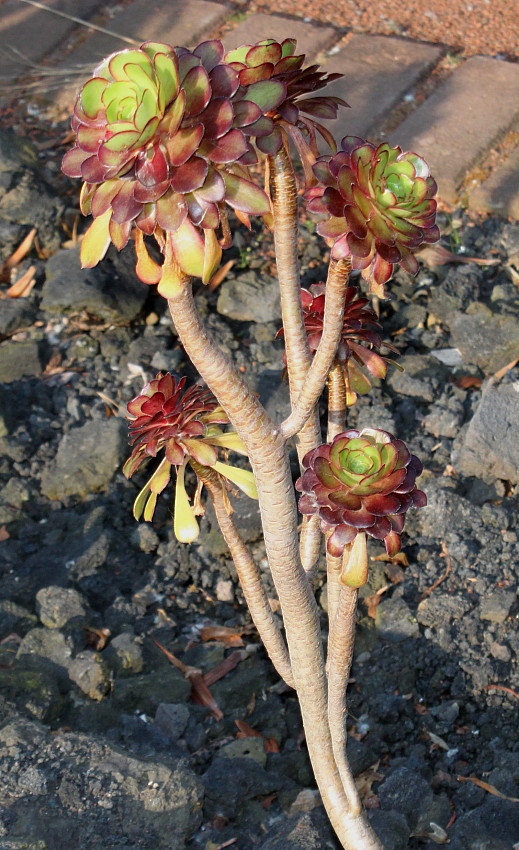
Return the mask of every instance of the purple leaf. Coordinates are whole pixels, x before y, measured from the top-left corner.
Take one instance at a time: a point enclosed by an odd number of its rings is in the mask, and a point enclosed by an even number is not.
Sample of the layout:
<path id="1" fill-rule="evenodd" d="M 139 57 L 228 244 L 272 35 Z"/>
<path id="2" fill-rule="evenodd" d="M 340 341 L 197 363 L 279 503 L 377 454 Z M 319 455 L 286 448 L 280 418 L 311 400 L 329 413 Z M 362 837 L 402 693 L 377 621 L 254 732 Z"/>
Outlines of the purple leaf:
<path id="1" fill-rule="evenodd" d="M 231 129 L 234 119 L 234 111 L 230 101 L 226 98 L 216 98 L 211 100 L 206 108 L 199 118 L 205 128 L 205 137 L 209 139 L 217 139 L 221 137 Z"/>
<path id="2" fill-rule="evenodd" d="M 225 173 L 222 174 L 226 188 L 226 195 L 225 200 L 230 206 L 246 213 L 258 215 L 264 215 L 270 211 L 270 203 L 268 198 L 264 191 L 251 182 L 236 175 Z"/>
<path id="3" fill-rule="evenodd" d="M 219 65 L 210 72 L 209 77 L 213 97 L 231 97 L 235 94 L 239 87 L 239 81 L 237 73 L 230 67 L 223 65 Z"/>
<path id="4" fill-rule="evenodd" d="M 171 138 L 166 140 L 165 144 L 167 149 L 170 164 L 174 166 L 179 166 L 185 163 L 195 152 L 199 146 L 204 134 L 204 128 L 202 124 L 197 124 L 192 127 L 182 128 Z"/>
<path id="5" fill-rule="evenodd" d="M 216 39 L 203 42 L 194 49 L 193 53 L 200 58 L 205 69 L 208 72 L 212 71 L 222 60 L 224 53 L 224 49 L 221 41 Z"/>
<path id="6" fill-rule="evenodd" d="M 134 182 L 130 180 L 123 181 L 120 189 L 116 196 L 112 200 L 111 204 L 113 211 L 112 219 L 119 223 L 131 221 L 138 215 L 141 210 L 141 204 L 136 201 L 133 194 Z"/>
<path id="7" fill-rule="evenodd" d="M 191 116 L 199 114 L 207 105 L 211 97 L 211 87 L 207 73 L 201 65 L 190 70 L 187 74 L 182 84 L 182 87 L 186 94 L 185 113 L 186 116 Z"/>
<path id="8" fill-rule="evenodd" d="M 233 129 L 213 143 L 208 139 L 204 141 L 200 148 L 201 153 L 212 161 L 221 164 L 236 162 L 247 150 L 247 142 L 241 130 Z"/>
<path id="9" fill-rule="evenodd" d="M 182 195 L 169 191 L 156 202 L 156 220 L 158 225 L 164 229 L 170 231 L 176 231 L 183 223 L 187 216 L 187 206 Z"/>
<path id="10" fill-rule="evenodd" d="M 176 169 L 173 174 L 171 180 L 171 186 L 174 192 L 185 193 L 190 192 L 201 187 L 205 181 L 208 171 L 208 164 L 204 158 L 193 156 L 185 163 Z"/>

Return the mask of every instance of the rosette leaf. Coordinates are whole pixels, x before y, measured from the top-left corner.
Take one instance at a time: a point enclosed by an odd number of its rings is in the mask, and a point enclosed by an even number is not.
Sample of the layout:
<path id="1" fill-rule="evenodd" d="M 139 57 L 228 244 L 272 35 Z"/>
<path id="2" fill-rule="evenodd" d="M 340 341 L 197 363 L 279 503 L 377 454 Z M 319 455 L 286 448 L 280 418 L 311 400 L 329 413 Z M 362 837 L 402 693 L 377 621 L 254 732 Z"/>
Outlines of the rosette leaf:
<path id="1" fill-rule="evenodd" d="M 318 64 L 303 68 L 305 54 L 296 55 L 296 39 L 288 38 L 280 42 L 270 38 L 253 45 L 244 45 L 228 52 L 224 59 L 237 74 L 240 85 L 235 101 L 242 104 L 241 109 L 245 110 L 247 104 L 255 104 L 260 107 L 260 114 L 244 128 L 245 132 L 254 138 L 255 147 L 264 154 L 274 155 L 281 149 L 283 142 L 283 133 L 288 133 L 299 152 L 307 175 L 311 175 L 310 166 L 318 154 L 316 139 L 316 131 L 323 137 L 332 150 L 336 150 L 335 142 L 330 132 L 320 123 L 320 119 L 332 119 L 336 117 L 339 107 L 348 105 L 343 99 L 333 96 L 315 96 L 314 93 L 343 75 L 327 74 L 319 70 Z M 255 110 L 250 110 L 251 118 Z"/>
<path id="2" fill-rule="evenodd" d="M 240 88 L 237 72 L 222 62 L 224 50 L 219 40 L 204 42 L 192 51 L 155 42 L 115 53 L 98 66 L 78 95 L 72 125 L 77 137 L 74 148 L 65 155 L 62 168 L 67 175 L 84 179 L 80 209 L 95 218 L 83 241 L 81 255 L 83 266 L 91 267 L 102 259 L 111 241 L 119 251 L 136 232 L 137 273 L 146 284 L 162 283 L 158 290 L 166 297 L 188 276 L 198 276 L 207 284 L 221 261 L 221 245 L 227 237 L 217 238 L 214 233 L 220 228 L 223 205 L 228 204 L 242 216 L 270 214 L 270 202 L 265 192 L 253 184 L 244 160 L 252 151 L 244 127 L 259 118 L 272 101 L 251 90 L 254 100 L 238 108 L 233 99 Z M 162 266 L 151 259 L 144 240 L 145 236 L 154 237 L 167 261 Z"/>
<path id="3" fill-rule="evenodd" d="M 352 543 L 360 532 L 384 541 L 388 554 L 393 557 L 400 551 L 400 535 L 404 527 L 406 511 L 411 507 L 424 507 L 427 501 L 425 494 L 416 488 L 416 478 L 424 468 L 418 458 L 410 453 L 405 444 L 385 431 L 373 429 L 351 430 L 339 434 L 331 444 L 324 444 L 309 452 L 303 460 L 303 474 L 296 483 L 296 488 L 302 492 L 298 509 L 305 515 L 319 517 L 322 531 L 327 535 L 327 549 L 334 556 L 341 556 L 346 545 Z"/>
<path id="4" fill-rule="evenodd" d="M 417 155 L 383 143 L 377 146 L 357 137 L 344 137 L 338 154 L 319 158 L 312 169 L 320 185 L 309 189 L 306 194 L 309 211 L 323 214 L 325 218 L 318 223 L 317 230 L 330 243 L 334 259 L 350 257 L 353 269 L 360 269 L 362 276 L 370 285 L 370 291 L 382 298 L 386 297 L 384 285 L 390 278 L 395 265 L 399 264 L 413 275 L 418 271 L 418 263 L 413 253 L 425 244 L 434 243 L 439 239 L 439 230 L 435 222 L 437 186 L 425 161 Z"/>
<path id="5" fill-rule="evenodd" d="M 131 445 L 135 446 L 122 470 L 128 479 L 147 461 L 163 452 L 164 457 L 134 502 L 134 517 L 152 521 L 158 497 L 170 482 L 172 467 L 176 470 L 174 530 L 180 542 L 190 542 L 198 536 L 198 526 L 194 508 L 185 489 L 185 469 L 189 463 L 197 474 L 199 467 L 210 467 L 217 473 L 223 490 L 227 479 L 252 498 L 257 498 L 253 475 L 250 471 L 235 467 L 219 460 L 220 452 L 234 451 L 246 455 L 242 442 L 235 432 L 222 430 L 221 425 L 228 424 L 228 417 L 209 390 L 196 386 L 185 389 L 186 377 L 177 381 L 172 375 L 159 373 L 156 378 L 147 384 L 140 395 L 127 404 Z"/>
<path id="6" fill-rule="evenodd" d="M 370 375 L 379 379 L 386 378 L 388 362 L 398 367 L 392 360 L 380 354 L 380 349 L 384 347 L 398 354 L 397 349 L 389 343 L 383 342 L 380 333 L 381 326 L 375 312 L 370 308 L 368 299 L 360 296 L 357 288 L 353 286 L 346 289 L 342 334 L 334 362 L 343 365 L 346 390 L 346 401 L 348 405 L 354 404 L 358 394 L 368 393 L 371 387 Z M 311 353 L 316 353 L 323 331 L 326 288 L 325 284 L 313 284 L 309 290 L 301 289 L 301 296 L 304 322 Z M 283 328 L 277 334 L 283 336 Z"/>

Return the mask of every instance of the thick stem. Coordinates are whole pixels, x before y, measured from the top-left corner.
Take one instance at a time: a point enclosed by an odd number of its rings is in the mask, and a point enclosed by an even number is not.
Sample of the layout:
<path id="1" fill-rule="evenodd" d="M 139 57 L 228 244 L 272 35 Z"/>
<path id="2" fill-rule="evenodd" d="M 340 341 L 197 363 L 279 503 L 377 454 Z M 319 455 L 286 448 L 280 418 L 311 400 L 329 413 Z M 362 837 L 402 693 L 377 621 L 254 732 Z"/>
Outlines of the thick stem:
<path id="1" fill-rule="evenodd" d="M 274 221 L 274 237 L 278 278 L 280 287 L 280 295 L 290 396 L 292 407 L 300 393 L 312 361 L 302 310 L 299 265 L 297 243 L 298 232 L 296 179 L 292 163 L 286 149 L 282 148 L 275 156 L 268 159 L 269 185 Z M 318 560 L 321 546 L 321 532 L 317 524 L 304 517 L 300 538 L 300 554 L 305 571 L 311 572 Z M 297 436 L 297 450 L 300 464 L 304 455 L 321 443 L 321 432 L 317 404 Z"/>
<path id="2" fill-rule="evenodd" d="M 282 610 L 293 674 L 300 703 L 308 748 L 316 779 L 331 822 L 346 850 L 380 850 L 380 844 L 356 805 L 353 809 L 345 795 L 334 757 L 327 717 L 327 692 L 318 609 L 307 577 L 301 565 L 298 552 L 296 504 L 285 441 L 253 394 L 201 324 L 194 305 L 190 286 L 186 286 L 168 302 L 179 337 L 193 364 L 223 406 L 245 445 L 256 479 L 267 554 Z"/>
<path id="3" fill-rule="evenodd" d="M 335 758 L 346 795 L 352 807 L 360 806 L 358 795 L 346 755 L 346 744 L 347 740 L 346 723 L 347 708 L 346 703 L 346 691 L 352 662 L 355 634 L 355 626 L 358 589 L 342 585 L 336 603 L 334 617 L 330 624 L 327 664 L 328 672 L 328 717 Z"/>
<path id="4" fill-rule="evenodd" d="M 251 616 L 263 643 L 278 673 L 290 687 L 295 687 L 287 648 L 274 615 L 269 604 L 260 573 L 230 514 L 227 512 L 225 500 L 217 473 L 207 467 L 202 467 L 198 464 L 193 464 L 198 477 L 202 480 L 211 497 L 218 523 L 233 560 Z"/>
<path id="5" fill-rule="evenodd" d="M 321 394 L 336 354 L 343 326 L 345 295 L 351 267 L 350 259 L 342 259 L 337 261 L 331 260 L 328 272 L 322 337 L 291 414 L 282 424 L 281 428 L 283 435 L 287 438 L 298 432 L 311 415 Z"/>
<path id="6" fill-rule="evenodd" d="M 327 442 L 332 442 L 334 438 L 344 431 L 346 427 L 346 413 L 347 409 L 346 400 L 346 388 L 344 376 L 344 368 L 342 364 L 335 362 L 329 373 L 328 380 L 328 415 Z"/>

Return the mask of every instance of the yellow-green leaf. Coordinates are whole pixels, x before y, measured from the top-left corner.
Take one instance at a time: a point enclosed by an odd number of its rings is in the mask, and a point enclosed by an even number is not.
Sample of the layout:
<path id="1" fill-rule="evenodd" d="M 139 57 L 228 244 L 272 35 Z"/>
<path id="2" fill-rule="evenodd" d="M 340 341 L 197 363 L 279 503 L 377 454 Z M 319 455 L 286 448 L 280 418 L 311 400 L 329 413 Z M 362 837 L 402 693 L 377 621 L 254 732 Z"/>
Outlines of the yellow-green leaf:
<path id="1" fill-rule="evenodd" d="M 81 242 L 80 252 L 81 268 L 89 268 L 93 267 L 104 257 L 111 242 L 109 228 L 112 211 L 110 207 L 106 212 L 99 216 L 94 220 L 85 234 Z"/>
<path id="2" fill-rule="evenodd" d="M 231 481 L 248 496 L 254 499 L 258 498 L 255 480 L 252 472 L 228 465 L 218 461 L 213 468 L 222 475 Z"/>
<path id="3" fill-rule="evenodd" d="M 174 516 L 174 533 L 176 537 L 180 542 L 187 543 L 193 542 L 199 536 L 199 527 L 194 512 L 187 495 L 184 482 L 185 464 L 177 469 L 177 477 L 175 491 Z"/>

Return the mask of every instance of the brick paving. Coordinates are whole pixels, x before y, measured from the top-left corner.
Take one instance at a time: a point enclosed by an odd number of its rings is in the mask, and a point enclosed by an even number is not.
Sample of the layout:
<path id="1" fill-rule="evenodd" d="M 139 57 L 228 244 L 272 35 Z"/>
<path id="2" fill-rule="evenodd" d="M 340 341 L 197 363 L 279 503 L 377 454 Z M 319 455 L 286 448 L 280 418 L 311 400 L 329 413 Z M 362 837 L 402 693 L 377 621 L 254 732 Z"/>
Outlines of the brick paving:
<path id="1" fill-rule="evenodd" d="M 326 71 L 343 73 L 344 77 L 332 84 L 326 91 L 345 99 L 352 109 L 341 110 L 336 121 L 327 122 L 327 126 L 338 139 L 346 135 L 375 136 L 382 121 L 400 103 L 407 92 L 436 65 L 442 54 L 440 46 L 409 41 L 401 38 L 353 34 L 342 49 L 325 63 Z"/>
<path id="2" fill-rule="evenodd" d="M 454 71 L 451 75 L 424 103 L 391 134 L 390 141 L 417 152 L 426 159 L 438 181 L 440 196 L 449 202 L 455 202 L 458 189 L 466 173 L 481 160 L 485 152 L 509 130 L 519 119 L 519 65 L 485 57 L 472 57 Z"/>
<path id="3" fill-rule="evenodd" d="M 312 59 L 317 57 L 327 71 L 344 73 L 344 78 L 334 83 L 330 90 L 348 101 L 353 109 L 342 110 L 337 121 L 327 123 L 338 139 L 349 133 L 380 139 L 383 124 L 405 101 L 412 104 L 413 88 L 430 74 L 443 55 L 441 46 L 389 36 L 350 34 L 314 22 L 278 15 L 254 14 L 234 21 L 234 9 L 214 0 L 134 0 L 105 19 L 108 29 L 136 40 L 159 40 L 189 46 L 214 34 L 222 23 L 228 23 L 223 41 L 227 49 L 269 37 L 282 39 L 290 35 L 298 39 L 298 49 Z M 519 65 L 477 55 L 461 63 L 389 136 L 390 143 L 414 150 L 426 158 L 439 184 L 439 196 L 448 203 L 459 203 L 458 191 L 468 171 L 484 159 L 490 148 L 509 130 L 519 126 Z M 13 0 L 0 1 L 0 30 L 4 44 L 15 46 L 36 63 L 43 59 L 55 64 L 57 48 L 72 36 L 78 43 L 60 67 L 91 66 L 106 55 L 127 45 L 121 40 L 92 30 L 85 35 L 84 27 Z M 469 188 L 463 199 L 475 210 L 519 217 L 519 149 L 514 150 L 480 186 Z M 89 20 L 111 8 L 100 0 L 45 0 L 49 6 Z M 53 102 L 55 106 L 71 108 L 77 84 L 67 86 Z M 0 54 L 0 76 L 19 74 L 5 51 Z"/>

